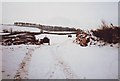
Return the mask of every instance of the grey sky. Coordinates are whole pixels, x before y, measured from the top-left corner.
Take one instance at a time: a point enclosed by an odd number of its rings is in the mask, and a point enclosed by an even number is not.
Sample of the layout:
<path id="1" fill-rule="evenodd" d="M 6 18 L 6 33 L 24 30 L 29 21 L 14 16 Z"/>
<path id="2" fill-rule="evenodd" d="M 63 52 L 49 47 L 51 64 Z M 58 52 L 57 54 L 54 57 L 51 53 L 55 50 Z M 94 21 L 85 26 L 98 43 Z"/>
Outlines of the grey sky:
<path id="1" fill-rule="evenodd" d="M 14 23 L 14 21 L 19 21 L 30 22 L 43 24 L 48 25 L 53 25 L 64 26 L 75 27 L 85 29 L 94 28 L 98 27 L 101 23 L 101 19 L 102 19 L 109 23 L 113 23 L 114 25 L 118 25 L 118 3 L 116 2 L 70 2 L 72 3 L 66 2 L 62 3 L 62 2 L 57 3 L 53 2 L 55 3 L 50 2 L 52 3 L 32 2 L 3 2 L 2 6 L 3 16 L 2 14 L 3 23 L 6 24 L 10 23 Z"/>

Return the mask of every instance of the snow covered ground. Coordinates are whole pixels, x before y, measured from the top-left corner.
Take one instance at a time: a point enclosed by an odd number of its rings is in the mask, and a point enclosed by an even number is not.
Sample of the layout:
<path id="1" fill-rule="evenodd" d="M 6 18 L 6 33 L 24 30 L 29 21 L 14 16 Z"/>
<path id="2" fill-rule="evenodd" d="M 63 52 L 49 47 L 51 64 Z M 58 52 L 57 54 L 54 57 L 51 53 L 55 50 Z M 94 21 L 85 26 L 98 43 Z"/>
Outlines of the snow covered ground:
<path id="1" fill-rule="evenodd" d="M 27 27 L 14 26 L 10 25 L 11 26 L 5 25 L 0 25 L 1 27 L 0 28 L 0 32 L 2 32 L 2 30 L 7 29 L 8 31 L 12 31 L 10 30 L 15 31 L 19 31 L 26 32 L 24 31 L 29 32 L 40 32 L 40 29 L 37 28 Z"/>
<path id="2" fill-rule="evenodd" d="M 48 34 L 50 35 L 44 34 L 40 35 L 36 35 L 36 38 L 38 39 L 45 37 L 43 36 L 48 36 L 46 37 L 50 38 L 50 45 L 45 44 L 43 45 L 20 45 L 14 46 L 16 45 L 10 46 L 3 46 L 2 49 L 2 78 L 5 79 L 21 78 L 24 79 L 117 79 L 118 77 L 118 48 L 114 47 L 106 46 L 102 47 L 94 46 L 81 47 L 81 46 L 73 42 L 74 38 L 75 40 L 75 36 L 74 34 L 72 38 L 68 38 L 67 35 L 54 35 Z"/>

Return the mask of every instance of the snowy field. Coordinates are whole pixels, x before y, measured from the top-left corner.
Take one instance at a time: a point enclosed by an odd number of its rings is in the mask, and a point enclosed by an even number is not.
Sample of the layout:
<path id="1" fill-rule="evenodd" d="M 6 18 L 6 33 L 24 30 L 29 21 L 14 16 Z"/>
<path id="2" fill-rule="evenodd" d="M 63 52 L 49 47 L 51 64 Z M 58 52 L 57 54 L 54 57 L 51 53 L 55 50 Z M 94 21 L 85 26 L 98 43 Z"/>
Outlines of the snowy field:
<path id="1" fill-rule="evenodd" d="M 1 27 L 0 28 L 0 32 L 2 32 L 2 30 L 7 29 L 9 31 L 13 30 L 12 31 L 12 32 L 16 31 L 27 32 L 40 32 L 40 29 L 37 28 L 27 27 L 14 26 L 10 25 L 9 26 L 5 25 L 0 25 Z"/>
<path id="2" fill-rule="evenodd" d="M 67 35 L 51 35 L 43 34 L 41 35 L 36 35 L 36 38 L 39 39 L 45 37 L 43 36 L 48 36 L 46 37 L 50 38 L 50 45 L 45 44 L 43 45 L 21 45 L 3 46 L 1 50 L 2 50 L 2 78 L 5 79 L 21 78 L 24 79 L 117 79 L 118 77 L 118 48 L 114 47 L 106 46 L 102 47 L 94 46 L 81 47 L 81 46 L 73 42 L 73 41 L 75 38 L 74 34 L 72 38 L 68 38 Z"/>

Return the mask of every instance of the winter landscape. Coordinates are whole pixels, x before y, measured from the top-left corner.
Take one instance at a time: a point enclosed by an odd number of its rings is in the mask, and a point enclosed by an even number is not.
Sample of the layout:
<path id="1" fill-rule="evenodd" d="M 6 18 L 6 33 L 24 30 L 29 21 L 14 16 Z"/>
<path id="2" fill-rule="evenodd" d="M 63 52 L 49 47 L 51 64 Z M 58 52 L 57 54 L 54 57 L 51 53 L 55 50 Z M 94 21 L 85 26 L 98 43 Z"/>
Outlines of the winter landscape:
<path id="1" fill-rule="evenodd" d="M 16 21 L 11 24 L 1 24 L 0 27 L 0 36 L 3 38 L 0 41 L 1 48 L 0 51 L 2 51 L 2 79 L 18 79 L 16 80 L 23 79 L 118 79 L 118 48 L 120 48 L 119 44 L 120 42 L 120 27 L 116 25 L 113 24 L 115 23 L 106 23 L 103 19 L 102 22 L 98 27 L 89 29 L 89 28 L 84 29 L 76 27 L 54 25 L 48 25 L 29 22 L 20 22 L 15 19 Z M 6 7 L 7 3 L 4 3 L 5 8 Z"/>
<path id="2" fill-rule="evenodd" d="M 57 33 L 69 33 L 65 35 L 48 34 L 44 34 L 43 30 L 43 34 L 39 34 L 35 35 L 35 39 L 38 40 L 44 38 L 46 35 L 50 40 L 50 46 L 46 43 L 40 44 L 42 43 L 38 44 L 29 43 L 30 40 L 25 39 L 24 42 L 25 40 L 29 41 L 26 43 L 21 42 L 24 40 L 20 39 L 17 39 L 17 36 L 23 36 L 25 32 L 26 33 L 31 32 L 40 32 L 40 29 L 36 28 L 25 27 L 15 26 L 3 25 L 1 26 L 3 30 L 5 29 L 12 30 L 12 32 L 13 32 L 17 31 L 14 36 L 14 32 L 13 35 L 8 33 L 2 33 L 3 38 L 2 55 L 2 75 L 3 79 L 102 79 L 117 79 L 118 77 L 118 51 L 118 45 L 116 44 L 106 44 L 102 42 L 101 43 L 90 39 L 90 41 L 87 46 L 81 46 L 83 45 L 77 43 L 76 40 L 76 34 L 71 34 L 72 37 L 68 37 L 70 32 L 66 32 L 60 31 Z M 3 39 L 6 35 L 8 38 Z M 20 34 L 16 34 L 17 32 L 21 32 Z M 96 37 L 92 36 L 90 36 L 94 38 Z M 15 36 L 16 38 L 13 37 Z M 9 41 L 7 42 L 4 41 Z"/>

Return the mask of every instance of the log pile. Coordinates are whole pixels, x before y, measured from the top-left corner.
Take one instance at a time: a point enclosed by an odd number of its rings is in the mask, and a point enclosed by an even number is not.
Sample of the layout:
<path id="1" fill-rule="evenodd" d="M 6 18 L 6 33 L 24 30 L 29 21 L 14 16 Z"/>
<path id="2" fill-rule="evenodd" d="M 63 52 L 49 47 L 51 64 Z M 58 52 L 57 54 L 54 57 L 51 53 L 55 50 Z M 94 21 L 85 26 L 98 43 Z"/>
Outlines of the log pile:
<path id="1" fill-rule="evenodd" d="M 32 45 L 37 44 L 39 44 L 39 40 L 36 40 L 35 35 L 32 35 L 28 34 L 30 35 L 26 34 L 19 34 L 17 35 L 12 35 L 6 36 L 2 36 L 2 45 L 8 46 L 11 45 L 18 45 L 23 44 L 27 45 L 32 44 Z"/>
<path id="2" fill-rule="evenodd" d="M 88 46 L 88 44 L 90 41 L 90 35 L 84 32 L 77 31 L 76 35 L 76 39 L 75 40 L 77 44 L 81 44 L 79 45 L 86 47 L 84 46 Z"/>

